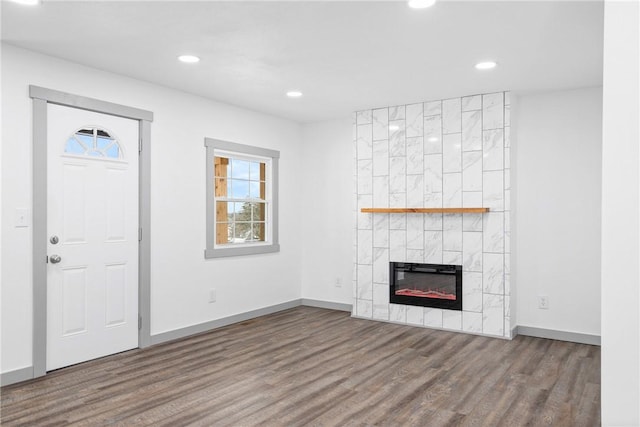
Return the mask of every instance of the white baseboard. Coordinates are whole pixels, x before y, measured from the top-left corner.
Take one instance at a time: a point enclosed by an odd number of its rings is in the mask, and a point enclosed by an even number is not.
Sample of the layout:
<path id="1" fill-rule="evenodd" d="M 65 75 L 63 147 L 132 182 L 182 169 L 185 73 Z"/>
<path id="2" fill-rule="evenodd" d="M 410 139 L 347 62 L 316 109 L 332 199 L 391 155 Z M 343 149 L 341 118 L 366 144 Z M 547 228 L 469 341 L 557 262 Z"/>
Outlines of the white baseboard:
<path id="1" fill-rule="evenodd" d="M 350 304 L 334 302 L 318 300 L 302 298 L 301 301 L 301 305 L 306 306 L 321 308 L 336 310 L 350 312 L 352 311 L 352 305 Z"/>
<path id="2" fill-rule="evenodd" d="M 599 335 L 595 335 L 573 332 L 562 331 L 526 326 L 521 326 L 519 325 L 514 328 L 513 338 L 517 335 L 521 335 L 565 341 L 600 346 L 601 344 L 601 338 Z"/>
<path id="3" fill-rule="evenodd" d="M 28 367 L 22 368 L 16 370 L 5 372 L 0 374 L 0 386 L 4 386 L 13 384 L 31 379 L 34 377 L 33 369 L 32 365 Z"/>

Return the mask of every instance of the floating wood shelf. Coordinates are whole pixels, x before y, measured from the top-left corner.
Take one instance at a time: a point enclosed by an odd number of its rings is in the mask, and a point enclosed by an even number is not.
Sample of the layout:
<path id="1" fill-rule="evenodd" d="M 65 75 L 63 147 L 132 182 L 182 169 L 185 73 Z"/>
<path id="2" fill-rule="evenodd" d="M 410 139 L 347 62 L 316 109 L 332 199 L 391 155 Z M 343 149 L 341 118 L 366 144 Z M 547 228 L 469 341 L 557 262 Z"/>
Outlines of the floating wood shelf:
<path id="1" fill-rule="evenodd" d="M 489 212 L 490 208 L 480 207 L 476 207 L 472 208 L 362 208 L 361 211 L 363 213 L 484 213 Z"/>

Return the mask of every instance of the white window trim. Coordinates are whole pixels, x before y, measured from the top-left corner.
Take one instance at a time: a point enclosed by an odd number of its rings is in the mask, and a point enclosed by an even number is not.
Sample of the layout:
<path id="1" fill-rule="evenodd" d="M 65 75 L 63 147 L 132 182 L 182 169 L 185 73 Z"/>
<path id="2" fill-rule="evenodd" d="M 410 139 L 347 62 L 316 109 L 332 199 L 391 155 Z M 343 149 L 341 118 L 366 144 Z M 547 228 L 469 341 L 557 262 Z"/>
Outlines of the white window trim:
<path id="1" fill-rule="evenodd" d="M 206 197 L 206 241 L 205 258 L 213 258 L 248 255 L 278 252 L 280 248 L 278 241 L 278 169 L 279 151 L 272 150 L 210 138 L 205 138 L 206 156 L 206 175 L 207 183 L 206 188 L 207 192 Z M 245 243 L 229 245 L 216 245 L 215 240 L 215 182 L 214 159 L 215 155 L 227 155 L 233 158 L 253 160 L 267 160 L 267 166 L 270 170 L 270 182 L 267 182 L 267 234 L 265 242 Z"/>

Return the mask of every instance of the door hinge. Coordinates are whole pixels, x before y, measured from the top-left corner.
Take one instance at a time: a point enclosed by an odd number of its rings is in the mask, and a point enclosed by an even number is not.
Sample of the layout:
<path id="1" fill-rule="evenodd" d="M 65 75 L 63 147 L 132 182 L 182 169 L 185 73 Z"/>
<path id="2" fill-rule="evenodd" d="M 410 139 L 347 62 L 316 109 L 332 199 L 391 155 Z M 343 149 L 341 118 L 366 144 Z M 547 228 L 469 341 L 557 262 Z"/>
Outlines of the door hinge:
<path id="1" fill-rule="evenodd" d="M 139 153 L 141 153 L 142 149 L 142 138 L 139 138 Z"/>
<path id="2" fill-rule="evenodd" d="M 138 323 L 138 329 L 141 330 L 142 328 L 142 318 L 143 317 L 139 316 Z"/>
<path id="3" fill-rule="evenodd" d="M 139 242 L 142 241 L 142 228 L 139 228 L 138 238 Z"/>
<path id="4" fill-rule="evenodd" d="M 47 254 L 45 257 L 45 261 L 48 265 L 49 261 L 49 257 Z"/>

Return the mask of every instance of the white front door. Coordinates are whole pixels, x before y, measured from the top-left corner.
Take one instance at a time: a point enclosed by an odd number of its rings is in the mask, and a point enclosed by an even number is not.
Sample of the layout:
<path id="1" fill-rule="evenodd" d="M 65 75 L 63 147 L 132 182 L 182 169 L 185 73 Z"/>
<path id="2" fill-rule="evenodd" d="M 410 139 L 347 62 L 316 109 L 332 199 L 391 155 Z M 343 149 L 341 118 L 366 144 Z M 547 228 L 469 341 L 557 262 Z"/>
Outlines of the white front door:
<path id="1" fill-rule="evenodd" d="M 47 371 L 138 347 L 138 121 L 62 106 L 48 104 L 47 144 L 48 148 L 47 221 L 48 244 L 47 287 Z"/>

